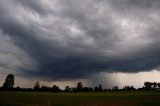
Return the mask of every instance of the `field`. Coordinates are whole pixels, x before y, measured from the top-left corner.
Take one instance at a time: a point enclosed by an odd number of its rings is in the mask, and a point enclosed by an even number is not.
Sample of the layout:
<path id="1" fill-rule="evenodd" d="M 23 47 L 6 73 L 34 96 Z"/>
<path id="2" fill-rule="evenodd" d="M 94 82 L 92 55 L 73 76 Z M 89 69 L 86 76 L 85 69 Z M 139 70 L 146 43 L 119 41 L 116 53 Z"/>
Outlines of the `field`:
<path id="1" fill-rule="evenodd" d="M 149 92 L 135 91 L 129 92 L 125 91 L 111 92 L 91 93 L 48 93 L 30 92 L 5 92 L 0 91 L 0 106 L 160 106 L 160 92 Z"/>

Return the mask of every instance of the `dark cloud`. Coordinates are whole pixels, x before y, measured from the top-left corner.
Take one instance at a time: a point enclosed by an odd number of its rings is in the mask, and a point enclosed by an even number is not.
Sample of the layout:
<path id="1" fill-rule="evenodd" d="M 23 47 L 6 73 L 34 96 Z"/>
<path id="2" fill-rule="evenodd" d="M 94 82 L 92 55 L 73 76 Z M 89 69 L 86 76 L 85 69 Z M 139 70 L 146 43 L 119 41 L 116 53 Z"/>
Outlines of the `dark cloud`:
<path id="1" fill-rule="evenodd" d="M 40 14 L 44 14 L 44 16 L 47 12 L 47 11 L 43 5 L 42 6 L 42 1 L 33 0 L 35 1 L 31 0 L 27 0 L 29 1 L 23 0 L 18 0 L 16 1 L 17 3 L 18 4 L 25 8 L 26 9 L 28 9 L 30 11 L 34 11 Z M 45 12 L 45 10 L 46 10 L 46 11 Z"/>
<path id="2" fill-rule="evenodd" d="M 46 79 L 71 79 L 88 77 L 92 74 L 102 72 L 133 72 L 146 71 L 159 68 L 160 58 L 159 43 L 160 45 L 159 35 L 160 21 L 160 14 L 158 11 L 160 4 L 158 0 L 133 0 L 68 0 L 48 0 L 44 1 L 40 0 L 35 1 L 31 0 L 26 1 L 24 0 L 2 0 L 0 3 L 0 43 L 0 69 L 6 71 L 13 72 L 25 76 L 40 77 Z"/>

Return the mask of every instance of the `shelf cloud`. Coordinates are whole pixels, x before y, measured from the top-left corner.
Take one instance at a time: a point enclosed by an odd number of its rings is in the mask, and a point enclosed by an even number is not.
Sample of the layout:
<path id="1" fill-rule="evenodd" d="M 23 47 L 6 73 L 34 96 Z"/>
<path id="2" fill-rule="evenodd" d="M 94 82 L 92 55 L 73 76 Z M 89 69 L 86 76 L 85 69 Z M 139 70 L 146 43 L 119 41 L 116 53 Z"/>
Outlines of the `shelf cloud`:
<path id="1" fill-rule="evenodd" d="M 33 0 L 0 0 L 0 67 L 1 73 L 14 73 L 23 76 L 36 78 L 38 77 L 51 80 L 73 79 L 84 78 L 96 73 L 105 72 L 126 72 L 132 73 L 151 70 L 159 68 L 160 58 L 160 11 L 159 13 L 160 5 L 160 0 Z"/>

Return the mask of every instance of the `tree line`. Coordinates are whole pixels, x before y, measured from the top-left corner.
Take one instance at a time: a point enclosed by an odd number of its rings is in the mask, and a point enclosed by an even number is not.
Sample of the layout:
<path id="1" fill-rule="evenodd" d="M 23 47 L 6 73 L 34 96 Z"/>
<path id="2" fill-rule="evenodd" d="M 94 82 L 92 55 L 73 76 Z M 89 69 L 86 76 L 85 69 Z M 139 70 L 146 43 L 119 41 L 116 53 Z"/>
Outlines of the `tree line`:
<path id="1" fill-rule="evenodd" d="M 61 90 L 58 85 L 53 85 L 52 87 L 44 86 L 45 85 L 41 86 L 40 87 L 40 82 L 38 81 L 35 83 L 34 88 L 26 88 L 14 87 L 14 75 L 12 74 L 8 74 L 6 78 L 4 83 L 3 84 L 1 88 L 0 86 L 0 90 L 17 91 L 29 91 L 46 92 L 94 92 L 111 91 L 120 91 L 124 90 L 122 91 L 135 90 L 160 90 L 160 83 L 156 82 L 144 82 L 144 86 L 141 88 L 137 88 L 139 89 L 134 88 L 134 86 L 125 86 L 121 89 L 120 90 L 118 86 L 115 86 L 111 89 L 103 89 L 101 84 L 98 84 L 100 85 L 93 88 L 91 87 L 83 87 L 83 86 L 82 82 L 78 82 L 77 85 L 77 87 L 73 87 L 67 86 L 66 85 L 65 90 Z"/>

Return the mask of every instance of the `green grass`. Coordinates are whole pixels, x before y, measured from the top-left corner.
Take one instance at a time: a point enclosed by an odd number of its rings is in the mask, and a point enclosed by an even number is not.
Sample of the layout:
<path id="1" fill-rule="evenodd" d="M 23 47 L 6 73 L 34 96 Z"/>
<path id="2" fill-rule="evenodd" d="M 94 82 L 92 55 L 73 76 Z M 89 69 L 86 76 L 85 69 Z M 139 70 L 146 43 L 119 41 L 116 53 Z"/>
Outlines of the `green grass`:
<path id="1" fill-rule="evenodd" d="M 127 92 L 123 91 L 119 92 L 111 92 L 93 93 L 50 93 L 22 92 L 2 92 L 1 90 L 0 95 L 0 106 L 157 106 L 155 105 L 159 106 L 160 104 L 160 92 L 147 92 L 137 91 Z"/>

